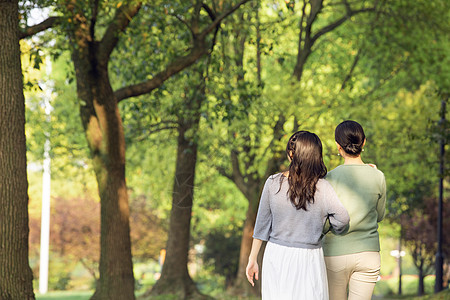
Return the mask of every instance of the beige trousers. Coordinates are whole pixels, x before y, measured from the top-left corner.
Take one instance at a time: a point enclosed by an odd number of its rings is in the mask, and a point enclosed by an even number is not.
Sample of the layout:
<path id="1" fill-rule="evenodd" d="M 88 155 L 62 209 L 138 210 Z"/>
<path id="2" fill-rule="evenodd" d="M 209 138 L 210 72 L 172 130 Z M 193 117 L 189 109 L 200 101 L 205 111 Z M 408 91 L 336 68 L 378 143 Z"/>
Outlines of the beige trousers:
<path id="1" fill-rule="evenodd" d="M 331 256 L 325 257 L 325 261 L 327 269 L 328 284 L 330 300 L 369 300 L 372 298 L 373 290 L 377 281 L 381 264 L 379 252 L 363 252 L 353 254 L 337 256 Z M 348 299 L 347 296 L 347 290 L 348 292 Z"/>

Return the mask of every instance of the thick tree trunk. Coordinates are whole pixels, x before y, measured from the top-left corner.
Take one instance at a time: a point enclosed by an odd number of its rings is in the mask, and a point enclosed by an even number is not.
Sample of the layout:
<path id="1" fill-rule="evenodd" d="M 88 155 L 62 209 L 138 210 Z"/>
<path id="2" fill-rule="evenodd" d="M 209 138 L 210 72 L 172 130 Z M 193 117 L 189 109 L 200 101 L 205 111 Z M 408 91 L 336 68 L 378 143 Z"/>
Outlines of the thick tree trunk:
<path id="1" fill-rule="evenodd" d="M 0 300 L 15 299 L 20 300 L 34 299 L 32 283 L 32 274 L 28 260 L 28 196 L 27 192 L 28 186 L 27 178 L 25 128 L 25 110 L 21 64 L 20 58 L 18 1 L 0 1 L 0 133 L 0 265 Z"/>
<path id="2" fill-rule="evenodd" d="M 106 64 L 101 64 L 94 54 L 88 55 L 90 49 L 79 48 L 73 56 L 77 79 L 77 90 L 80 100 L 80 113 L 86 136 L 91 152 L 101 200 L 101 231 L 100 276 L 93 299 L 113 299 L 122 300 L 135 299 L 134 292 L 134 281 L 131 251 L 128 198 L 125 177 L 125 142 L 123 128 L 115 96 L 110 84 Z"/>
<path id="3" fill-rule="evenodd" d="M 180 113 L 179 119 L 177 155 L 175 176 L 173 188 L 172 205 L 166 255 L 161 275 L 161 277 L 149 293 L 154 295 L 169 294 L 173 294 L 177 295 L 177 299 L 206 299 L 210 297 L 201 294 L 194 283 L 190 276 L 187 268 L 190 236 L 190 228 L 194 191 L 195 173 L 197 158 L 198 138 L 197 134 L 199 126 L 200 116 L 200 108 L 205 96 L 205 86 L 202 68 L 199 66 L 200 82 L 200 89 L 193 88 L 194 94 L 190 99 L 186 99 L 185 107 Z"/>

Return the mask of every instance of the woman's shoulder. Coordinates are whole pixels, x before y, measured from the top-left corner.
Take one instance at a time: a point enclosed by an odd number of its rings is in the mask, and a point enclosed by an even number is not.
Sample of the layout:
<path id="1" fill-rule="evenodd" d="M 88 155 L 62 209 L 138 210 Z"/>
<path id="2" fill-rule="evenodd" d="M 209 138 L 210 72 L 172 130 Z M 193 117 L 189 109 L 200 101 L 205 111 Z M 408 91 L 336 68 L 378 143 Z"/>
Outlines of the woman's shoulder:
<path id="1" fill-rule="evenodd" d="M 373 164 L 355 164 L 351 165 L 340 165 L 335 168 L 327 173 L 326 178 L 329 178 L 335 176 L 339 176 L 340 174 L 344 174 L 348 172 L 364 172 L 370 174 L 374 176 L 380 176 L 384 177 L 384 173 Z"/>
<path id="2" fill-rule="evenodd" d="M 271 186 L 276 183 L 281 183 L 279 182 L 283 180 L 283 173 L 277 173 L 269 176 L 266 180 L 265 185 L 267 186 Z"/>
<path id="3" fill-rule="evenodd" d="M 284 172 L 280 172 L 280 173 L 273 174 L 268 177 L 267 181 L 272 180 L 278 180 L 282 179 L 282 176 L 287 177 L 284 174 Z"/>
<path id="4" fill-rule="evenodd" d="M 371 175 L 375 177 L 382 178 L 384 179 L 384 174 L 376 165 L 372 164 L 366 164 L 365 167 L 366 165 L 367 172 L 371 174 Z"/>
<path id="5" fill-rule="evenodd" d="M 325 178 L 320 178 L 322 179 L 319 179 L 316 185 L 317 189 L 317 190 L 325 192 L 330 191 L 334 191 L 333 187 L 329 181 Z"/>

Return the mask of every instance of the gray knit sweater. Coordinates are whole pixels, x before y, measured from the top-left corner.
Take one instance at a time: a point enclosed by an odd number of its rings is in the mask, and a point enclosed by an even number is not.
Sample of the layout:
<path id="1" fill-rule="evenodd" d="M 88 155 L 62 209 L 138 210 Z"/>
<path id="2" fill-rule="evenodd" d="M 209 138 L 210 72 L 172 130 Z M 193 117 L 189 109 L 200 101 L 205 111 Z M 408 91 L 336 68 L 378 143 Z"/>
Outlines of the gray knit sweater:
<path id="1" fill-rule="evenodd" d="M 336 233 L 344 232 L 349 222 L 349 216 L 346 210 L 339 200 L 335 192 L 329 182 L 320 178 L 316 186 L 316 191 L 313 204 L 307 203 L 307 211 L 302 209 L 298 210 L 295 207 L 290 201 L 287 193 L 288 189 L 288 180 L 282 173 L 278 173 L 269 177 L 266 181 L 262 193 L 255 225 L 253 238 L 272 242 L 283 246 L 312 249 L 321 247 L 321 236 L 324 223 L 328 217 L 331 225 Z M 282 182 L 280 190 L 280 176 L 282 176 Z"/>

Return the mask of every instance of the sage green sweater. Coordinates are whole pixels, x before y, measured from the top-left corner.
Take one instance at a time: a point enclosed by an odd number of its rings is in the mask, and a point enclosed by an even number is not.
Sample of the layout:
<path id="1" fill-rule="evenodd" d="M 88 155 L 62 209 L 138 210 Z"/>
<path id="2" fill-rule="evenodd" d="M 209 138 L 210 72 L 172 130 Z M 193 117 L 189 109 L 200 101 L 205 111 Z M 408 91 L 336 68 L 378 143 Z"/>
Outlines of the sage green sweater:
<path id="1" fill-rule="evenodd" d="M 379 170 L 367 165 L 351 164 L 349 165 L 341 165 L 329 172 L 326 177 L 336 192 L 341 202 L 348 211 L 350 218 L 349 227 L 347 233 L 338 235 L 331 233 L 326 234 L 323 240 L 323 248 L 325 256 L 334 256 L 343 255 L 368 251 L 380 251 L 378 228 L 378 224 L 384 217 L 385 213 L 386 191 L 386 186 L 384 174 Z"/>

